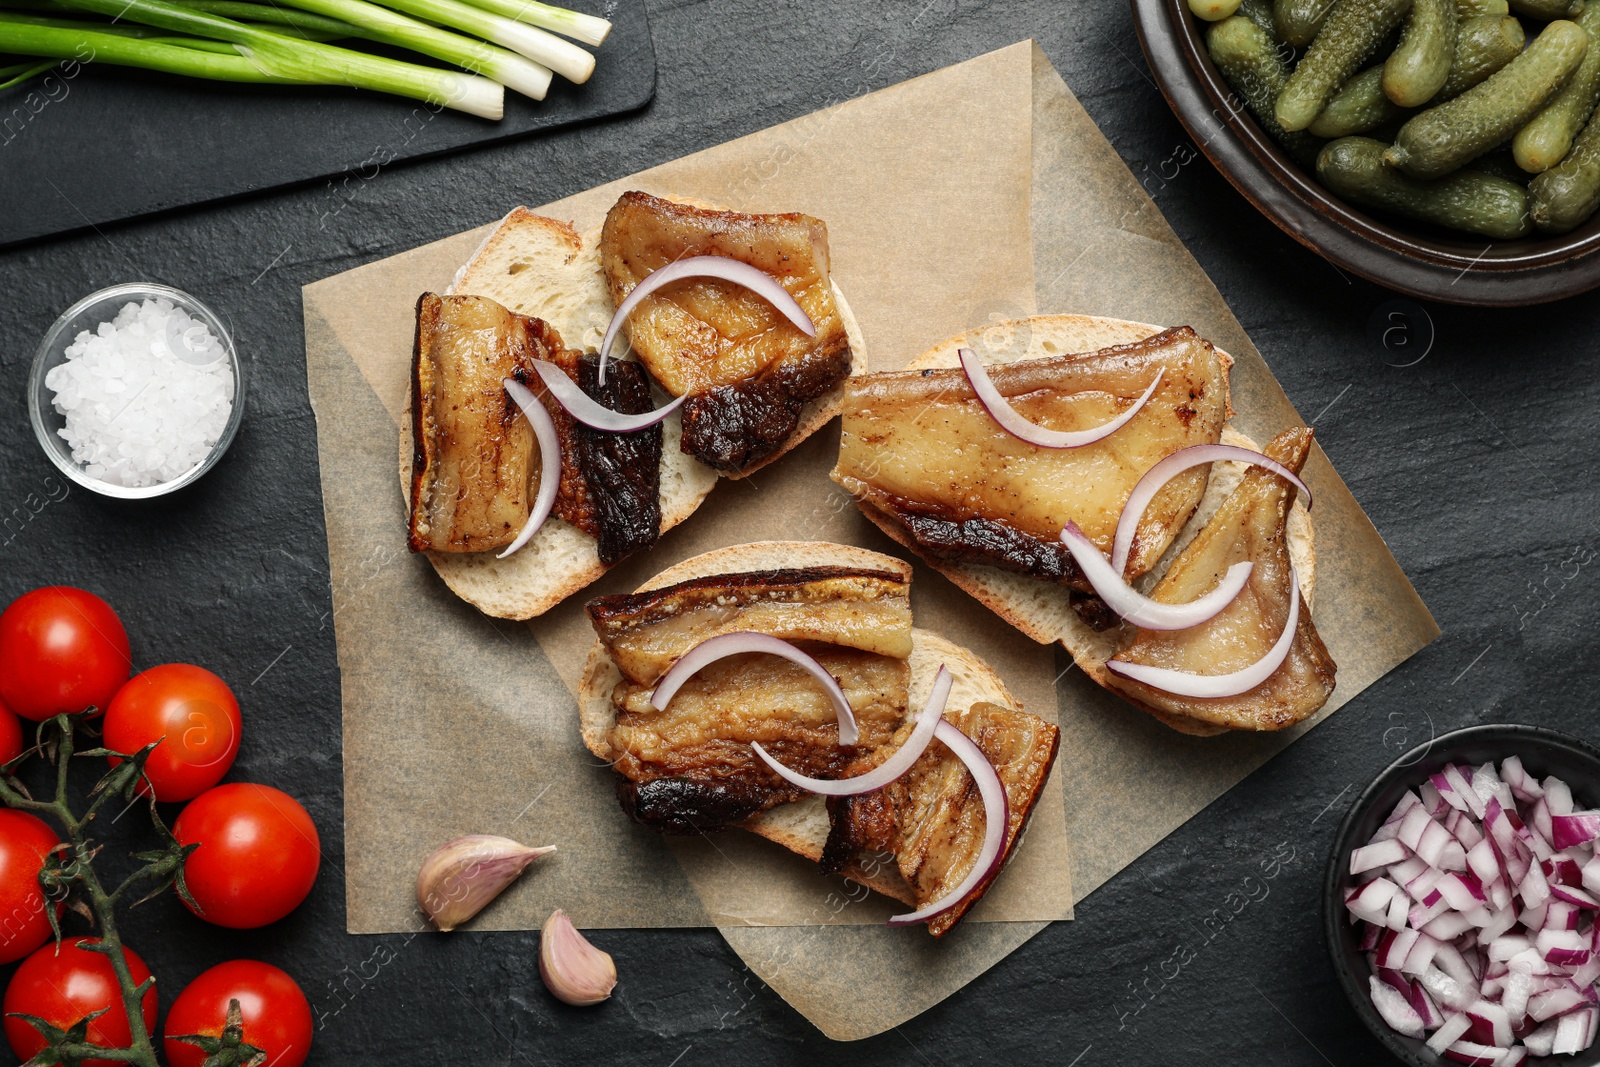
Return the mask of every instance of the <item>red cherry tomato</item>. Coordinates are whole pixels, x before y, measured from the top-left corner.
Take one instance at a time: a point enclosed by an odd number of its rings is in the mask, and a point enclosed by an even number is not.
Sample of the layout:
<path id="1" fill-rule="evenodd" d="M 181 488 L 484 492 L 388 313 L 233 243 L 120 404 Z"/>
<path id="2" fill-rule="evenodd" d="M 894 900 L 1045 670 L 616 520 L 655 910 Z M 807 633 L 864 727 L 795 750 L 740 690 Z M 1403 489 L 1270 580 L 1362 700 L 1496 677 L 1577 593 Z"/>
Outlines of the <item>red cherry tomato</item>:
<path id="1" fill-rule="evenodd" d="M 166 1057 L 171 1067 L 202 1067 L 207 1056 L 199 1046 L 173 1039 L 180 1035 L 220 1036 L 225 1028 L 229 1000 L 239 1000 L 242 1022 L 242 1041 L 266 1053 L 265 1063 L 273 1067 L 301 1067 L 309 1052 L 314 1021 L 308 1001 L 296 982 L 282 970 L 268 964 L 251 960 L 236 960 L 214 966 L 194 979 L 177 997 L 168 1012 L 163 1031 Z"/>
<path id="2" fill-rule="evenodd" d="M 0 808 L 0 965 L 15 962 L 37 949 L 50 938 L 51 932 L 45 908 L 45 897 L 37 880 L 45 858 L 58 845 L 59 837 L 45 822 L 29 813 Z"/>
<path id="3" fill-rule="evenodd" d="M 18 597 L 0 616 L 0 698 L 16 715 L 39 722 L 61 713 L 78 713 L 92 706 L 104 711 L 129 675 L 131 662 L 128 639 L 120 619 L 107 603 L 91 593 L 69 587 L 44 587 Z"/>
<path id="4" fill-rule="evenodd" d="M 303 807 L 290 796 L 274 788 L 256 784 L 236 783 L 214 787 L 193 800 L 180 814 L 172 830 L 181 845 L 199 844 L 185 862 L 185 884 L 201 909 L 195 913 L 217 925 L 239 929 L 259 927 L 283 918 L 309 895 L 320 865 L 320 843 L 316 827 Z"/>
<path id="5" fill-rule="evenodd" d="M 190 800 L 217 783 L 230 768 L 239 748 L 241 723 L 238 704 L 226 682 L 208 670 L 187 664 L 171 664 L 148 669 L 127 682 L 112 700 L 104 719 L 104 747 L 131 754 L 156 741 L 160 741 L 144 765 L 157 799 L 164 802 Z"/>
<path id="6" fill-rule="evenodd" d="M 7 763 L 21 755 L 25 747 L 24 732 L 19 718 L 0 701 L 0 764 Z"/>
<path id="7" fill-rule="evenodd" d="M 86 1041 L 107 1048 L 126 1048 L 132 1040 L 129 1022 L 111 960 L 103 954 L 80 947 L 98 939 L 79 937 L 64 939 L 58 952 L 54 944 L 38 949 L 18 967 L 6 989 L 3 1002 L 5 1035 L 14 1053 L 25 1062 L 47 1046 L 44 1037 L 24 1020 L 10 1016 L 14 1011 L 36 1016 L 64 1030 L 93 1012 L 110 1009 L 87 1025 Z M 153 985 L 142 998 L 141 1011 L 147 1032 L 154 1028 L 157 1012 L 157 992 Z M 137 954 L 125 948 L 129 970 L 136 984 L 144 982 L 151 972 Z M 92 1059 L 83 1061 L 84 1067 L 119 1067 L 114 1060 Z"/>

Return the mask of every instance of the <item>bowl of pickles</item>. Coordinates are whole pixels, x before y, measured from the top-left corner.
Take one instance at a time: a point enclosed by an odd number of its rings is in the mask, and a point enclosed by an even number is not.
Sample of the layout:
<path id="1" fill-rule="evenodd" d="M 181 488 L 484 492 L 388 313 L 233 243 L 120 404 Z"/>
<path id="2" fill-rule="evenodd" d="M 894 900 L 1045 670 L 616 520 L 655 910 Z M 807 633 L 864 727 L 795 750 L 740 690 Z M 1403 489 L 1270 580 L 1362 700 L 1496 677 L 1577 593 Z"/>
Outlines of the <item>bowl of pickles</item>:
<path id="1" fill-rule="evenodd" d="M 1600 0 L 1131 0 L 1148 63 L 1180 120 L 1228 180 L 1283 230 L 1341 267 L 1412 296 L 1459 304 L 1513 307 L 1561 299 L 1600 285 Z"/>

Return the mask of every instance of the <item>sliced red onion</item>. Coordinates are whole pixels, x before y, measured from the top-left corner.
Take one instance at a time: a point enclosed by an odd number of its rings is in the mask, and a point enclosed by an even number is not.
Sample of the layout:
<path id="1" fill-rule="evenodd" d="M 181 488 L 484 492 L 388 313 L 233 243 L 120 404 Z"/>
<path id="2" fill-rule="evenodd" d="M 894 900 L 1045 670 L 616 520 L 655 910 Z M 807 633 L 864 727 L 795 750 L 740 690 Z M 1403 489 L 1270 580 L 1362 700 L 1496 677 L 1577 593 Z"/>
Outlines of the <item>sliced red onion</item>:
<path id="1" fill-rule="evenodd" d="M 961 366 L 981 404 L 1002 429 L 1026 443 L 1045 448 L 1058 449 L 1085 447 L 1109 436 L 1128 422 L 1145 406 L 1164 376 L 1164 368 L 1160 369 L 1152 382 L 1128 410 L 1092 429 L 1077 431 L 1060 431 L 1048 429 L 1026 419 L 994 385 L 987 370 L 972 350 L 960 347 L 958 354 Z"/>
<path id="2" fill-rule="evenodd" d="M 1464 1013 L 1450 1016 L 1426 1043 L 1429 1048 L 1437 1054 L 1441 1054 L 1445 1048 L 1453 1044 L 1465 1034 L 1471 1025 L 1471 1021 Z"/>
<path id="3" fill-rule="evenodd" d="M 1566 849 L 1576 845 L 1592 842 L 1600 837 L 1600 812 L 1592 811 L 1583 811 L 1565 815 L 1553 815 L 1551 820 L 1552 824 L 1551 844 L 1558 849 Z"/>
<path id="4" fill-rule="evenodd" d="M 643 299 L 668 284 L 689 278 L 712 277 L 747 288 L 771 303 L 776 310 L 809 337 L 816 337 L 815 325 L 801 306 L 778 281 L 766 273 L 742 261 L 714 255 L 701 255 L 678 260 L 652 272 L 640 281 L 616 309 L 599 348 L 598 378 L 603 385 L 608 356 L 613 342 L 623 323 Z"/>
<path id="5" fill-rule="evenodd" d="M 1424 1036 L 1423 1020 L 1410 1003 L 1408 997 L 1380 980 L 1376 975 L 1370 979 L 1370 995 L 1374 1006 L 1387 1025 L 1403 1035 L 1419 1039 Z"/>
<path id="6" fill-rule="evenodd" d="M 1246 584 L 1254 565 L 1251 561 L 1231 565 L 1216 588 L 1193 601 L 1179 604 L 1162 603 L 1141 594 L 1125 581 L 1119 569 L 1113 567 L 1104 555 L 1074 522 L 1068 522 L 1060 537 L 1095 591 L 1111 610 L 1127 621 L 1144 629 L 1161 631 L 1180 630 L 1199 625 L 1213 618 L 1238 596 Z"/>
<path id="7" fill-rule="evenodd" d="M 527 520 L 515 539 L 496 558 L 505 559 L 527 544 L 542 526 L 553 509 L 560 483 L 560 441 L 554 421 L 544 406 L 526 386 L 512 378 L 505 378 L 502 385 L 522 411 L 533 430 L 539 445 L 541 464 L 541 475 L 538 493 Z"/>
<path id="8" fill-rule="evenodd" d="M 1407 851 L 1404 845 L 1397 840 L 1390 840 L 1376 843 L 1354 850 L 1351 856 L 1351 874 L 1357 874 L 1370 869 L 1393 865 L 1405 860 Z"/>
<path id="9" fill-rule="evenodd" d="M 761 760 L 782 778 L 803 789 L 823 796 L 850 796 L 871 792 L 889 785 L 910 769 L 932 741 L 946 705 L 953 682 L 952 676 L 945 666 L 941 665 L 926 703 L 911 734 L 905 743 L 877 767 L 863 774 L 846 779 L 828 780 L 805 776 L 785 766 L 768 754 L 758 742 L 752 742 L 752 748 Z"/>
<path id="10" fill-rule="evenodd" d="M 1299 583 L 1295 569 L 1290 566 L 1291 599 L 1285 627 L 1271 650 L 1254 664 L 1226 674 L 1204 675 L 1141 664 L 1123 663 L 1113 659 L 1107 662 L 1107 668 L 1120 675 L 1175 695 L 1199 698 L 1218 698 L 1236 696 L 1250 691 L 1262 684 L 1280 667 L 1287 657 L 1296 635 L 1300 605 Z M 1459 852 L 1460 844 L 1452 840 L 1451 842 Z"/>
<path id="11" fill-rule="evenodd" d="M 549 391 L 561 405 L 576 421 L 598 430 L 616 433 L 631 433 L 651 427 L 664 420 L 685 402 L 688 394 L 675 398 L 666 404 L 649 412 L 627 414 L 611 410 L 589 396 L 564 372 L 555 364 L 542 360 L 532 360 L 534 368 Z"/>
<path id="12" fill-rule="evenodd" d="M 943 897 L 913 912 L 892 917 L 887 921 L 890 926 L 903 926 L 927 921 L 958 905 L 971 891 L 998 870 L 1004 859 L 1004 844 L 1009 823 L 1009 803 L 1003 784 L 993 766 L 978 746 L 952 723 L 942 718 L 937 723 L 935 736 L 960 759 L 976 782 L 984 805 L 985 819 L 985 835 L 978 857 L 962 882 Z"/>
<path id="13" fill-rule="evenodd" d="M 1196 466 L 1221 461 L 1236 461 L 1266 468 L 1291 482 L 1302 495 L 1305 506 L 1309 509 L 1312 502 L 1311 493 L 1300 477 L 1283 465 L 1256 451 L 1238 446 L 1218 444 L 1204 444 L 1185 447 L 1162 459 L 1141 477 L 1121 511 L 1113 543 L 1111 563 L 1119 575 L 1125 570 L 1138 524 L 1149 504 L 1165 485 L 1179 474 Z"/>
<path id="14" fill-rule="evenodd" d="M 662 676 L 651 694 L 650 704 L 658 710 L 664 710 L 678 690 L 696 673 L 712 663 L 735 655 L 757 653 L 779 656 L 803 668 L 823 687 L 836 711 L 841 745 L 855 745 L 858 739 L 858 730 L 853 711 L 838 682 L 817 660 L 787 641 L 765 634 L 748 631 L 735 631 L 706 639 L 681 656 Z"/>

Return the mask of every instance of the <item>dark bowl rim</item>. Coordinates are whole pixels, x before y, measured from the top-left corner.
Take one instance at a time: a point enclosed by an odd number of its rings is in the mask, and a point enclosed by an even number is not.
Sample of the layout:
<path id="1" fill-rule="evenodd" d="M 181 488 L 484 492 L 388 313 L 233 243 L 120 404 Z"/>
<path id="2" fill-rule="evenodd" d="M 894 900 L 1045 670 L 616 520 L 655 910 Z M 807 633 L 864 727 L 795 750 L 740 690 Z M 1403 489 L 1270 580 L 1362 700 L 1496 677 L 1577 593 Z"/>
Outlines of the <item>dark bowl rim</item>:
<path id="1" fill-rule="evenodd" d="M 1600 749 L 1581 738 L 1545 727 L 1519 723 L 1489 723 L 1458 729 L 1435 737 L 1400 756 L 1372 779 L 1354 800 L 1336 830 L 1324 871 L 1322 898 L 1322 929 L 1327 953 L 1341 989 L 1364 1025 L 1392 1055 L 1415 1067 L 1448 1067 L 1451 1062 L 1435 1055 L 1413 1039 L 1405 1038 L 1388 1027 L 1373 1007 L 1363 984 L 1371 975 L 1362 975 L 1359 981 L 1341 957 L 1339 948 L 1346 925 L 1341 891 L 1349 876 L 1344 872 L 1355 827 L 1372 806 L 1375 796 L 1401 777 L 1421 778 L 1420 766 L 1436 751 L 1443 752 L 1482 739 L 1515 746 L 1521 738 L 1575 750 L 1596 765 L 1596 779 L 1586 784 L 1590 791 L 1600 791 Z M 1547 1062 L 1583 1067 L 1587 1061 L 1567 1056 L 1556 1058 L 1528 1057 L 1528 1064 Z M 1589 1051 L 1600 1056 L 1600 1044 Z"/>
<path id="2" fill-rule="evenodd" d="M 1130 0 L 1137 33 L 1152 76 L 1182 125 L 1227 180 L 1282 231 L 1339 267 L 1416 298 L 1474 306 L 1523 306 L 1567 298 L 1600 286 L 1600 214 L 1570 234 L 1512 241 L 1455 241 L 1401 228 L 1361 212 L 1332 196 L 1280 149 L 1242 108 L 1224 83 L 1203 46 L 1203 23 L 1188 13 L 1184 0 Z"/>

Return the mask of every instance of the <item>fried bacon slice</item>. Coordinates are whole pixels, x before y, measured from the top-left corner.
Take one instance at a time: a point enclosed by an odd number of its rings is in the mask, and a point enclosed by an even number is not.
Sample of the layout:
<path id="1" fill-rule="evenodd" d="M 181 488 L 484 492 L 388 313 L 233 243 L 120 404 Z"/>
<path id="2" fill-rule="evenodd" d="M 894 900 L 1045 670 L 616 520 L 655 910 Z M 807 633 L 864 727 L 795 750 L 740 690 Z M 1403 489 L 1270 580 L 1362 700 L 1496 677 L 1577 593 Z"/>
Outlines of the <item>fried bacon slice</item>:
<path id="1" fill-rule="evenodd" d="M 814 567 L 707 576 L 654 590 L 594 598 L 585 607 L 601 642 L 626 678 L 640 685 L 653 685 L 678 657 L 708 638 L 733 631 L 752 630 L 790 641 L 819 641 L 904 660 L 911 653 L 911 613 L 906 579 L 892 572 L 841 567 Z"/>
<path id="2" fill-rule="evenodd" d="M 1255 563 L 1247 586 L 1231 604 L 1208 622 L 1182 631 L 1138 631 L 1113 660 L 1205 674 L 1220 674 L 1240 669 L 1260 659 L 1277 641 L 1287 620 L 1292 574 L 1286 526 L 1297 489 L 1270 470 L 1253 466 L 1206 525 L 1176 559 L 1149 595 L 1162 602 L 1188 602 L 1211 590 L 1230 565 L 1247 560 Z M 1267 731 L 1282 729 L 1314 715 L 1334 692 L 1336 666 L 1317 632 L 1309 606 L 1302 597 L 1296 634 L 1286 661 L 1266 681 L 1246 694 L 1227 698 L 1180 697 L 1108 672 L 1108 684 L 1117 692 L 1182 732 L 1212 734 L 1226 729 Z M 1280 433 L 1264 452 L 1298 474 L 1311 448 L 1313 433 L 1307 426 Z"/>
<path id="3" fill-rule="evenodd" d="M 633 413 L 653 407 L 648 375 L 637 363 L 615 363 L 603 387 L 598 383 L 597 358 L 565 347 L 558 332 L 542 320 L 516 314 L 486 297 L 425 294 L 419 300 L 412 383 L 413 459 L 408 542 L 412 551 L 471 552 L 494 550 L 512 541 L 528 517 L 535 488 L 530 485 L 538 450 L 534 434 L 501 383 L 509 376 L 528 386 L 552 414 L 561 448 L 560 484 L 553 512 L 598 540 L 600 560 L 608 565 L 657 540 L 660 527 L 659 485 L 662 431 L 659 426 L 628 435 L 600 432 L 576 423 L 545 388 L 531 366 L 534 359 L 555 363 L 592 398 L 613 410 Z"/>
<path id="4" fill-rule="evenodd" d="M 796 299 L 816 327 L 816 337 L 807 337 L 758 296 L 739 286 L 713 278 L 686 279 L 649 296 L 631 313 L 628 329 L 633 347 L 656 380 L 674 396 L 689 394 L 683 410 L 682 450 L 716 469 L 738 474 L 781 448 L 795 430 L 804 404 L 828 392 L 848 375 L 852 359 L 847 336 L 831 287 L 827 231 L 822 221 L 800 214 L 750 214 L 706 209 L 629 191 L 611 208 L 603 226 L 600 245 L 602 267 L 612 298 L 618 305 L 650 272 L 682 258 L 712 254 L 740 260 L 770 274 Z"/>
<path id="5" fill-rule="evenodd" d="M 844 390 L 841 451 L 833 476 L 859 503 L 903 528 L 923 552 L 937 559 L 994 565 L 1091 592 L 1058 535 L 1073 520 L 1108 554 L 1119 514 L 1139 478 L 1159 460 L 1188 445 L 1218 442 L 1228 414 L 1228 361 L 1188 327 L 1088 354 L 1051 356 L 989 367 L 995 386 L 1028 419 L 1051 429 L 1070 430 L 1096 426 L 1128 410 L 1161 370 L 1165 373 L 1154 395 L 1130 422 L 1099 442 L 1079 448 L 1047 449 L 1026 443 L 1004 431 L 980 403 L 960 368 L 915 370 L 870 374 L 850 379 Z M 1156 497 L 1140 522 L 1127 569 L 1129 579 L 1149 571 L 1175 537 L 1203 496 L 1208 476 L 1202 467 L 1175 477 Z"/>
<path id="6" fill-rule="evenodd" d="M 870 853 L 891 853 L 919 908 L 943 897 L 969 874 L 983 844 L 987 816 L 974 779 L 954 753 L 934 742 L 905 775 L 879 791 L 829 800 L 830 834 L 820 862 L 825 873 L 839 873 Z M 1009 819 L 1003 855 L 1008 858 L 1044 785 L 1059 748 L 1059 728 L 1028 713 L 981 701 L 965 711 L 947 711 L 945 717 L 975 741 L 996 769 L 1008 797 Z M 986 892 L 994 876 L 978 884 L 958 905 L 928 921 L 929 931 L 937 938 L 954 926 Z M 845 772 L 847 777 L 865 772 L 888 756 L 898 744 L 862 758 Z M 913 726 L 908 722 L 895 739 L 897 743 L 909 736 Z"/>

